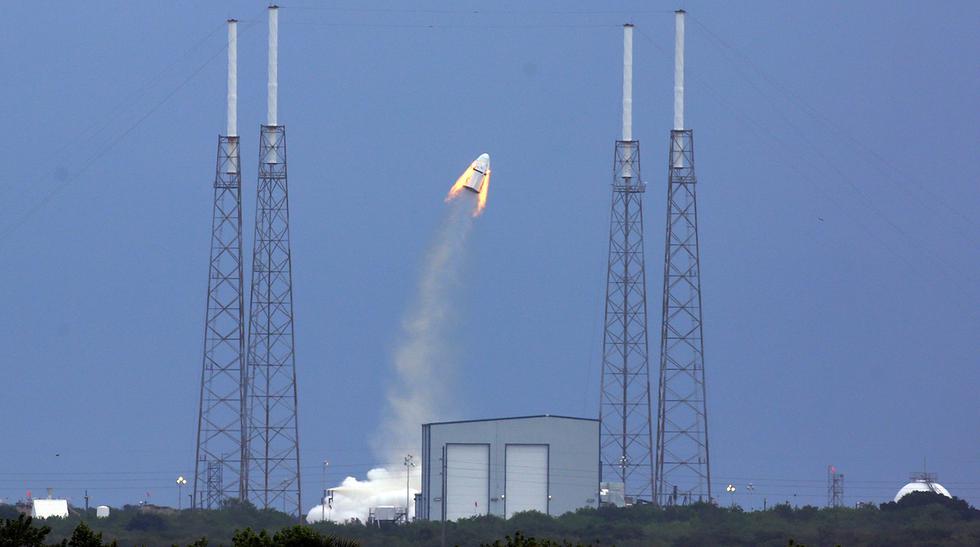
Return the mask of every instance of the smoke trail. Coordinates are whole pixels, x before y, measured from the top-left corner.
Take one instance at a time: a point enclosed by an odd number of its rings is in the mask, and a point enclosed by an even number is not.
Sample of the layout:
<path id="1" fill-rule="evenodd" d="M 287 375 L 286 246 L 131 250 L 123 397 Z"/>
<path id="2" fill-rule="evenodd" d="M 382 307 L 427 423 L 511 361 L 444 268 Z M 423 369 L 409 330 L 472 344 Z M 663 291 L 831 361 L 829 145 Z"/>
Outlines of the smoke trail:
<path id="1" fill-rule="evenodd" d="M 453 327 L 453 293 L 459 283 L 458 277 L 465 249 L 465 244 L 473 222 L 469 211 L 472 199 L 461 199 L 450 204 L 450 210 L 425 261 L 416 296 L 403 322 L 403 337 L 393 358 L 397 381 L 389 390 L 384 424 L 375 441 L 377 456 L 390 459 L 384 461 L 400 461 L 405 454 L 413 453 L 418 458 L 421 433 L 420 424 L 446 417 L 446 409 L 439 406 L 452 399 L 447 386 L 454 370 L 450 351 L 452 334 L 457 331 Z"/>
<path id="2" fill-rule="evenodd" d="M 406 471 L 410 472 L 410 498 L 420 487 L 421 424 L 446 418 L 452 399 L 449 387 L 454 371 L 451 347 L 453 328 L 453 294 L 459 285 L 459 276 L 465 252 L 467 239 L 473 223 L 473 197 L 450 201 L 448 213 L 424 261 L 416 293 L 403 320 L 401 337 L 394 355 L 394 383 L 389 386 L 382 424 L 373 441 L 375 456 L 388 463 L 387 468 L 371 469 L 365 482 L 348 476 L 340 486 L 332 490 L 333 498 L 327 507 L 319 506 L 313 508 L 307 517 L 311 521 L 327 519 L 339 522 L 355 518 L 365 521 L 370 508 L 382 505 L 404 506 L 406 501 Z M 417 466 L 410 469 L 401 464 L 407 454 L 413 455 Z M 409 516 L 414 515 L 414 507 L 409 503 Z"/>

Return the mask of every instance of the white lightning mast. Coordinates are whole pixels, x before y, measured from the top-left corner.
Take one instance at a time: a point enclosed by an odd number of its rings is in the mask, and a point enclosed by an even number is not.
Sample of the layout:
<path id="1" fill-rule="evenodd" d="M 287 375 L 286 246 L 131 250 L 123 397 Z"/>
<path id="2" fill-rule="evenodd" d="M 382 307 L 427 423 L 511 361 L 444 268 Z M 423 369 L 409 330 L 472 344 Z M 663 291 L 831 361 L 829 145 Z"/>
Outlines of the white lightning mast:
<path id="1" fill-rule="evenodd" d="M 633 58 L 633 25 L 627 22 L 624 26 L 623 80 L 622 118 L 622 140 L 627 141 L 632 141 L 632 80 Z"/>
<path id="2" fill-rule="evenodd" d="M 278 97 L 278 6 L 272 4 L 269 8 L 268 57 L 268 112 L 267 125 L 272 126 L 278 125 L 277 117 Z"/>
<path id="3" fill-rule="evenodd" d="M 227 132 L 226 136 L 237 136 L 237 25 L 238 21 L 234 19 L 227 20 L 228 28 L 228 50 L 227 54 L 228 60 L 227 89 Z"/>
<path id="4" fill-rule="evenodd" d="M 675 13 L 675 64 L 674 87 L 674 130 L 680 130 L 684 129 L 684 48 L 685 10 L 677 10 Z"/>

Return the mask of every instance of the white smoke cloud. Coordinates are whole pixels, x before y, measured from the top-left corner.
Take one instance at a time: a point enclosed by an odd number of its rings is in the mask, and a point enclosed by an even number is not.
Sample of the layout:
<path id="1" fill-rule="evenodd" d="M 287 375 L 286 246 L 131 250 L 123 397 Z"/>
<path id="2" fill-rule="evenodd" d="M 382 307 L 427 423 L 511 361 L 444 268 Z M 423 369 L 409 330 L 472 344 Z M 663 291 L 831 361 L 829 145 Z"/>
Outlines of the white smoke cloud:
<path id="1" fill-rule="evenodd" d="M 345 522 L 355 518 L 365 523 L 370 508 L 381 506 L 404 506 L 406 498 L 405 475 L 403 470 L 399 473 L 391 473 L 385 468 L 377 468 L 369 471 L 366 480 L 361 481 L 353 477 L 347 477 L 339 486 L 332 488 L 332 499 L 328 499 L 328 503 L 315 506 L 308 512 L 307 522 L 316 522 L 327 520 L 338 522 Z"/>
<path id="2" fill-rule="evenodd" d="M 409 499 L 413 500 L 421 485 L 421 424 L 446 418 L 452 399 L 450 385 L 455 368 L 452 354 L 453 316 L 453 294 L 460 283 L 459 276 L 466 247 L 466 241 L 473 222 L 471 212 L 473 198 L 468 195 L 449 204 L 449 211 L 425 259 L 416 294 L 403 321 L 401 338 L 394 355 L 394 383 L 388 388 L 387 401 L 382 424 L 373 442 L 375 455 L 385 462 L 391 462 L 384 468 L 371 469 L 364 481 L 349 476 L 333 492 L 333 499 L 326 507 L 316 506 L 309 512 L 308 519 L 342 522 L 355 518 L 366 521 L 370 508 L 382 505 L 404 506 L 406 498 L 406 472 L 410 472 Z M 408 468 L 402 462 L 408 453 L 414 456 L 416 467 Z M 414 503 L 409 503 L 409 517 L 414 516 Z"/>

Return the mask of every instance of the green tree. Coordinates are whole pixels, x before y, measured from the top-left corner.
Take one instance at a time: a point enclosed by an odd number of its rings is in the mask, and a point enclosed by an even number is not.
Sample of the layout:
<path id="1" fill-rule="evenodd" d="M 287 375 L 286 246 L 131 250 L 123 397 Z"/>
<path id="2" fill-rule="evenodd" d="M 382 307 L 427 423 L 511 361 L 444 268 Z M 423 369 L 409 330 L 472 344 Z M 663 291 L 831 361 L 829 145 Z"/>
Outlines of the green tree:
<path id="1" fill-rule="evenodd" d="M 265 530 L 263 530 L 257 534 L 250 528 L 246 528 L 242 530 L 236 530 L 232 539 L 232 543 L 234 547 L 271 547 L 272 541 Z"/>
<path id="2" fill-rule="evenodd" d="M 307 526 L 294 526 L 289 528 L 285 528 L 276 532 L 272 539 L 272 544 L 276 547 L 357 547 L 358 543 L 322 535 Z"/>
<path id="3" fill-rule="evenodd" d="M 51 529 L 45 525 L 37 528 L 32 526 L 33 518 L 20 514 L 17 519 L 5 519 L 0 522 L 0 547 L 43 547 L 46 536 L 50 533 Z"/>
<path id="4" fill-rule="evenodd" d="M 497 540 L 490 544 L 482 544 L 481 547 L 588 547 L 583 544 L 574 545 L 567 541 L 559 542 L 547 539 L 538 539 L 526 536 L 520 531 L 516 531 L 513 536 L 507 535 L 504 541 Z"/>
<path id="5" fill-rule="evenodd" d="M 358 547 L 358 543 L 322 535 L 307 526 L 301 526 L 297 525 L 279 530 L 270 538 L 266 530 L 256 533 L 250 528 L 236 531 L 233 537 L 233 547 Z"/>
<path id="6" fill-rule="evenodd" d="M 92 530 L 82 521 L 75 529 L 70 538 L 62 542 L 62 547 L 103 547 L 105 546 L 114 547 L 118 544 L 114 541 L 107 544 L 103 542 L 103 538 L 102 533 L 97 533 Z"/>
<path id="7" fill-rule="evenodd" d="M 126 529 L 132 531 L 161 531 L 167 529 L 167 521 L 161 516 L 156 514 L 139 512 L 131 518 L 126 525 Z"/>

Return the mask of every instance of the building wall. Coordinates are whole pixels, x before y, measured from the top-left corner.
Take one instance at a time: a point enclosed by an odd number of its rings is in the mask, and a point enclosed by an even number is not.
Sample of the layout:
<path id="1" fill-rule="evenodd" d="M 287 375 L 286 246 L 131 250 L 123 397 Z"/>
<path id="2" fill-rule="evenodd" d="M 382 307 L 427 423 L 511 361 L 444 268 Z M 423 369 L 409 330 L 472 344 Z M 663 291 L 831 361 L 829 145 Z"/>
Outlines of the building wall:
<path id="1" fill-rule="evenodd" d="M 584 507 L 598 507 L 599 457 L 599 424 L 598 420 L 552 416 L 529 417 L 423 424 L 422 489 L 418 510 L 419 519 L 442 520 L 442 453 L 447 445 L 462 446 L 485 445 L 489 447 L 488 494 L 489 502 L 485 510 L 490 514 L 504 518 L 507 512 L 505 491 L 507 445 L 547 445 L 547 466 L 548 513 L 555 516 Z M 450 519 L 468 508 L 448 508 Z M 448 474 L 452 477 L 458 468 Z M 536 476 L 530 480 L 539 480 Z"/>

